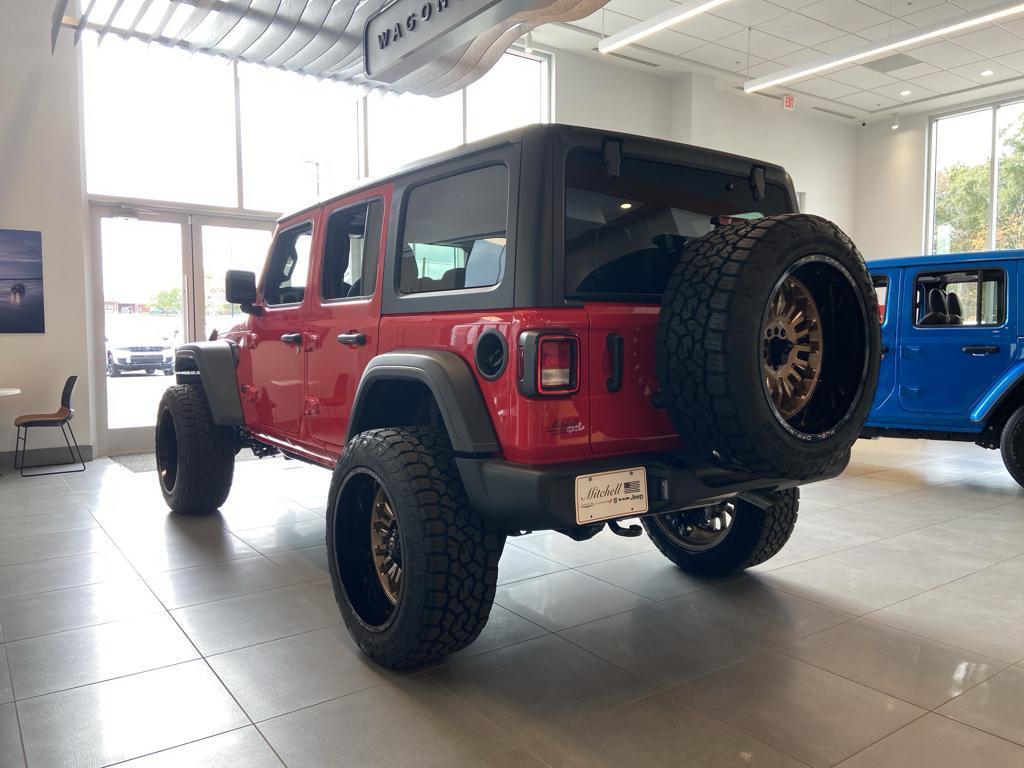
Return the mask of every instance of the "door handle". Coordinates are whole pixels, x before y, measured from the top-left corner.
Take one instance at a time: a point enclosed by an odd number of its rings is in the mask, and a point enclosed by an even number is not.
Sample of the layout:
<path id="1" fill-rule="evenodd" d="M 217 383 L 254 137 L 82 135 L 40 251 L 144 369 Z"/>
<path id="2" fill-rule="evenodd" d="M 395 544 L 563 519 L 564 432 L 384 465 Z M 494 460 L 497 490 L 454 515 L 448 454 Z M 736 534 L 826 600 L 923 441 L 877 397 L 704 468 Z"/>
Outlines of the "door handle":
<path id="1" fill-rule="evenodd" d="M 988 354 L 999 353 L 999 347 L 995 345 L 967 345 L 962 347 L 963 352 L 973 356 L 980 356 Z"/>
<path id="2" fill-rule="evenodd" d="M 890 349 L 888 345 L 884 344 L 882 344 L 880 348 L 880 352 L 883 356 L 888 353 L 889 353 Z"/>
<path id="3" fill-rule="evenodd" d="M 337 335 L 337 341 L 343 345 L 355 347 L 356 346 L 362 346 L 366 344 L 366 336 L 363 332 L 354 331 Z"/>
<path id="4" fill-rule="evenodd" d="M 291 332 L 280 335 L 280 340 L 287 344 L 297 345 L 302 343 L 303 335 L 301 332 Z"/>
<path id="5" fill-rule="evenodd" d="M 608 392 L 616 392 L 621 389 L 623 380 L 623 354 L 624 344 L 622 335 L 611 333 L 606 338 L 606 346 L 610 359 L 611 367 L 610 374 L 606 381 L 606 387 Z"/>

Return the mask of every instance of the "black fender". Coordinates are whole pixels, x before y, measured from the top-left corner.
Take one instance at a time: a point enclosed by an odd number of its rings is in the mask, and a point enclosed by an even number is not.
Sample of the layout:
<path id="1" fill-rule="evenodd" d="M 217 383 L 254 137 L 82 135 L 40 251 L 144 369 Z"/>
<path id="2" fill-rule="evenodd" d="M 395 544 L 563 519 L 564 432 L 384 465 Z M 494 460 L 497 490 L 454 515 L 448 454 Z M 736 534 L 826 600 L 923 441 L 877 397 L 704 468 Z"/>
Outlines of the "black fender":
<path id="1" fill-rule="evenodd" d="M 373 359 L 365 369 L 358 386 L 347 429 L 346 442 L 358 433 L 381 425 L 370 414 L 374 385 L 380 382 L 400 380 L 417 382 L 426 386 L 432 394 L 455 451 L 461 454 L 497 454 L 501 449 L 481 392 L 474 376 L 466 362 L 452 351 L 424 349 L 410 349 L 381 354 Z"/>
<path id="2" fill-rule="evenodd" d="M 226 340 L 187 343 L 178 347 L 175 352 L 175 368 L 178 384 L 193 384 L 198 375 L 206 396 L 214 423 L 225 426 L 244 426 L 244 422 L 236 374 L 237 358 L 237 348 L 234 343 Z"/>

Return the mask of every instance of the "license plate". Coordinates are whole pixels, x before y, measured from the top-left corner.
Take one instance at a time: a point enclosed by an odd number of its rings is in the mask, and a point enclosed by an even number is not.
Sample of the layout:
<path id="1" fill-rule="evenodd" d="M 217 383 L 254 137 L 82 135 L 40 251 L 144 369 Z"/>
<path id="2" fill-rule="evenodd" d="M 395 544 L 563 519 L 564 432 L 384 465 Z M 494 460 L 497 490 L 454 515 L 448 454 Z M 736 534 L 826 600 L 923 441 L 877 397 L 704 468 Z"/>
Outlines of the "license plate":
<path id="1" fill-rule="evenodd" d="M 644 513 L 648 512 L 646 470 L 642 467 L 588 475 L 576 476 L 575 486 L 576 496 L 576 516 L 578 524 Z"/>

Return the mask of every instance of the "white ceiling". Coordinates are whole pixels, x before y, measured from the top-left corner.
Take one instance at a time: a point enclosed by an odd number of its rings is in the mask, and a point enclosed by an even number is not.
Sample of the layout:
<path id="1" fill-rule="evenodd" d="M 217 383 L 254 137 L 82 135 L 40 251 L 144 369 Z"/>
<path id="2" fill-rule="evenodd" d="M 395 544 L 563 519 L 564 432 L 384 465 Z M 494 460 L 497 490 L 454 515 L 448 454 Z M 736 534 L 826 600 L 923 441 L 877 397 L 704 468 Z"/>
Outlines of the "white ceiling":
<path id="1" fill-rule="evenodd" d="M 615 62 L 664 74 L 693 71 L 714 75 L 730 86 L 829 55 L 848 51 L 920 27 L 928 26 L 992 5 L 992 0 L 738 0 L 732 1 L 650 36 L 611 55 Z M 847 119 L 881 118 L 939 106 L 948 107 L 1024 87 L 1024 19 L 1024 15 L 882 54 L 866 61 L 764 91 L 768 95 L 794 94 L 813 107 Z M 676 6 L 674 0 L 611 0 L 603 10 L 571 24 L 548 25 L 533 33 L 540 42 L 600 56 L 594 49 L 599 40 Z M 911 59 L 887 61 L 896 52 Z"/>

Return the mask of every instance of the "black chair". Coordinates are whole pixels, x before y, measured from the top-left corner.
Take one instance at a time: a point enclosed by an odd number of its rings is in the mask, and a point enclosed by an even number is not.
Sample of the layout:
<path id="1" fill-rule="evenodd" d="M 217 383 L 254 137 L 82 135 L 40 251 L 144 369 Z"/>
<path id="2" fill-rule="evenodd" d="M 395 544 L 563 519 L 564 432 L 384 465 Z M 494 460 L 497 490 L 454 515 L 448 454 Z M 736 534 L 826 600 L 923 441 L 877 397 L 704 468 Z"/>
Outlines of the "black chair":
<path id="1" fill-rule="evenodd" d="M 86 465 L 70 424 L 74 414 L 72 406 L 72 395 L 77 382 L 78 376 L 73 375 L 67 378 L 62 394 L 60 408 L 53 413 L 39 414 L 30 414 L 17 417 L 14 422 L 17 429 L 15 460 L 15 469 L 19 469 L 22 477 L 70 473 L 85 471 Z M 33 427 L 59 427 L 68 447 L 71 460 L 68 464 L 81 464 L 81 468 L 46 471 L 26 474 L 25 470 L 48 465 L 40 464 L 26 467 L 25 462 L 28 430 Z"/>

